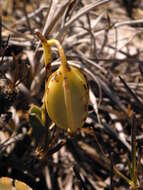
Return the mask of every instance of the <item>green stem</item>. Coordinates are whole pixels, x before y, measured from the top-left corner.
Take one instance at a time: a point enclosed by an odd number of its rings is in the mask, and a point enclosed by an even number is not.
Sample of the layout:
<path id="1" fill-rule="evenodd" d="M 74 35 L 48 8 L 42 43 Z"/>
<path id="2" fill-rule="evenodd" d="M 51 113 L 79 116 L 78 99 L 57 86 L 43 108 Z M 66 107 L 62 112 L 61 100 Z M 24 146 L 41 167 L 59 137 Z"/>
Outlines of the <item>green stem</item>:
<path id="1" fill-rule="evenodd" d="M 135 187 L 135 186 L 132 180 L 131 180 L 123 174 L 114 166 L 113 165 L 113 170 L 115 174 L 126 181 L 131 187 Z M 104 155 L 106 154 L 103 154 L 104 156 L 105 161 L 108 166 L 110 165 L 110 160 Z"/>
<path id="2" fill-rule="evenodd" d="M 55 39 L 51 39 L 47 41 L 48 46 L 51 47 L 52 45 L 56 45 L 57 48 L 60 56 L 62 66 L 66 69 L 68 69 L 68 67 L 66 57 L 64 53 L 64 51 L 59 41 Z"/>
<path id="3" fill-rule="evenodd" d="M 131 187 L 134 187 L 134 183 L 131 181 L 133 180 L 131 180 L 124 175 L 115 167 L 113 167 L 113 169 L 116 175 L 117 175 L 121 178 L 125 180 Z"/>
<path id="4" fill-rule="evenodd" d="M 47 39 L 39 32 L 37 30 L 36 34 L 39 38 L 41 41 L 43 47 L 44 53 L 44 59 L 46 71 L 46 78 L 48 79 L 49 76 L 51 71 L 51 48 L 50 44 L 47 43 Z"/>
<path id="5" fill-rule="evenodd" d="M 135 120 L 135 116 L 136 115 L 132 114 L 131 123 L 131 135 L 132 149 L 132 169 L 133 179 L 132 179 L 134 183 L 135 187 L 137 187 L 137 178 L 136 163 L 136 127 Z"/>

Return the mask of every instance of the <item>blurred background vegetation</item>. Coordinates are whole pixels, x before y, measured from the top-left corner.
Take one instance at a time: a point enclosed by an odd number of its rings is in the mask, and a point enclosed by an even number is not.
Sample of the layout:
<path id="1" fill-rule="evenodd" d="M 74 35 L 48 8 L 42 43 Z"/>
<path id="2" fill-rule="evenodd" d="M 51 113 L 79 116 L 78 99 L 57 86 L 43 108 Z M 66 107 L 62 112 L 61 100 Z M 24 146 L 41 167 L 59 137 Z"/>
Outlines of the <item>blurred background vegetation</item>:
<path id="1" fill-rule="evenodd" d="M 143 53 L 142 49 L 143 31 L 143 2 L 138 0 L 38 0 L 0 0 L 0 116 L 0 190 L 14 189 L 18 190 L 22 189 L 45 190 L 61 190 L 82 189 L 86 190 L 127 189 L 143 189 L 143 167 L 142 163 L 143 131 Z M 38 106 L 42 105 L 44 91 L 45 71 L 41 45 L 34 32 L 38 29 L 47 39 L 54 38 L 60 41 L 64 49 L 69 63 L 82 69 L 88 80 L 90 97 L 88 109 L 88 116 L 82 130 L 77 132 L 73 138 L 65 131 L 57 129 L 54 123 L 49 130 L 49 134 L 46 136 L 41 129 L 41 124 L 38 119 L 33 116 L 29 118 L 29 108 L 34 104 Z M 59 66 L 59 57 L 56 48 L 52 48 L 52 69 L 53 71 Z M 41 148 L 41 138 L 45 148 Z M 50 125 L 49 117 L 47 123 Z"/>

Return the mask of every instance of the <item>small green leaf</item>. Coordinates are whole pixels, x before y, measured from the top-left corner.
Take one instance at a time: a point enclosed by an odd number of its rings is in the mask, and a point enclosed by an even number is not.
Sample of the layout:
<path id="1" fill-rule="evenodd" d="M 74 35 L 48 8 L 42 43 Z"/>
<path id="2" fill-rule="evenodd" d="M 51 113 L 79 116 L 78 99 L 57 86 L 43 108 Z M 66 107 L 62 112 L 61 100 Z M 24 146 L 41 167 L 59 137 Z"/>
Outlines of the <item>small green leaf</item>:
<path id="1" fill-rule="evenodd" d="M 35 105 L 32 105 L 32 106 L 29 111 L 30 114 L 34 114 L 37 115 L 41 120 L 41 108 Z"/>
<path id="2" fill-rule="evenodd" d="M 45 128 L 40 119 L 39 116 L 35 115 L 37 114 L 32 113 L 30 114 L 29 115 L 29 122 L 32 129 L 32 134 L 31 134 L 33 141 L 34 139 L 35 145 L 37 145 L 42 144 L 43 142 L 43 138 L 45 134 Z"/>

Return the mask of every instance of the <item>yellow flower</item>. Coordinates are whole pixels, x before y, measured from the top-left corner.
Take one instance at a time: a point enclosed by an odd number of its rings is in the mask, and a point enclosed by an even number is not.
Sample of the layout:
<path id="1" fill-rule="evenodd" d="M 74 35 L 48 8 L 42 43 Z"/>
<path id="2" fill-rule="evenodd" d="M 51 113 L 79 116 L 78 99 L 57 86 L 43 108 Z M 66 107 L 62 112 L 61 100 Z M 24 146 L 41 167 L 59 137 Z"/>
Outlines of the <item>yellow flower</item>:
<path id="1" fill-rule="evenodd" d="M 50 118 L 56 123 L 57 127 L 63 128 L 66 129 L 72 133 L 83 126 L 85 119 L 87 115 L 88 97 L 88 88 L 86 80 L 84 76 L 79 69 L 75 68 L 76 67 L 69 66 L 66 73 L 66 76 L 64 76 L 62 68 L 62 66 L 61 65 L 57 71 L 56 71 L 50 76 L 46 85 L 45 94 L 45 102 L 47 111 Z"/>
<path id="2" fill-rule="evenodd" d="M 47 41 L 38 31 L 37 34 L 41 41 L 43 46 L 46 71 L 47 78 L 48 78 L 45 84 L 44 104 L 45 106 L 47 111 L 50 118 L 57 126 L 57 127 L 65 129 L 69 132 L 71 133 L 75 133 L 77 129 L 82 127 L 86 118 L 87 114 L 88 102 L 89 96 L 88 91 L 88 87 L 86 79 L 82 72 L 78 69 L 72 66 L 68 65 L 64 52 L 64 51 L 61 45 L 58 40 L 52 39 Z M 49 76 L 50 70 L 49 72 L 51 61 L 51 47 L 52 45 L 56 45 L 58 49 L 61 61 L 61 64 L 59 68 L 53 73 Z"/>

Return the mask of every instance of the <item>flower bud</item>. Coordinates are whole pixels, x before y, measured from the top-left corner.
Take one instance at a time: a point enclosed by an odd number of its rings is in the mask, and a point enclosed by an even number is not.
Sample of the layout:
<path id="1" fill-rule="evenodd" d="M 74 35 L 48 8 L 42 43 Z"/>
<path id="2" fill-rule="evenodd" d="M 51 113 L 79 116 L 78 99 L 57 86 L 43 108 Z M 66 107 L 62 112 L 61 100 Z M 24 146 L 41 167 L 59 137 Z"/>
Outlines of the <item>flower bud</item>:
<path id="1" fill-rule="evenodd" d="M 52 121 L 54 121 L 56 125 L 60 128 L 67 129 L 69 132 L 74 133 L 77 129 L 82 127 L 86 118 L 87 114 L 88 100 L 88 88 L 86 79 L 79 69 L 76 68 L 72 66 L 68 66 L 66 73 L 66 76 L 64 75 L 62 65 L 49 77 L 49 78 L 46 84 L 45 93 L 45 101 L 46 107 L 48 114 Z"/>
<path id="2" fill-rule="evenodd" d="M 44 51 L 44 56 L 46 72 L 46 80 L 44 98 L 44 107 L 46 107 L 46 109 L 50 118 L 57 126 L 57 127 L 65 129 L 69 132 L 72 133 L 76 132 L 77 129 L 82 127 L 86 118 L 87 115 L 88 101 L 89 96 L 88 91 L 88 87 L 86 79 L 80 70 L 72 66 L 68 65 L 66 57 L 64 53 L 64 51 L 59 41 L 54 39 L 51 39 L 47 41 L 44 36 L 42 36 L 39 32 L 35 32 L 40 39 L 41 40 Z M 55 72 L 50 75 L 51 71 L 51 46 L 55 44 L 57 48 L 60 56 L 61 61 L 61 65 L 60 66 Z"/>

